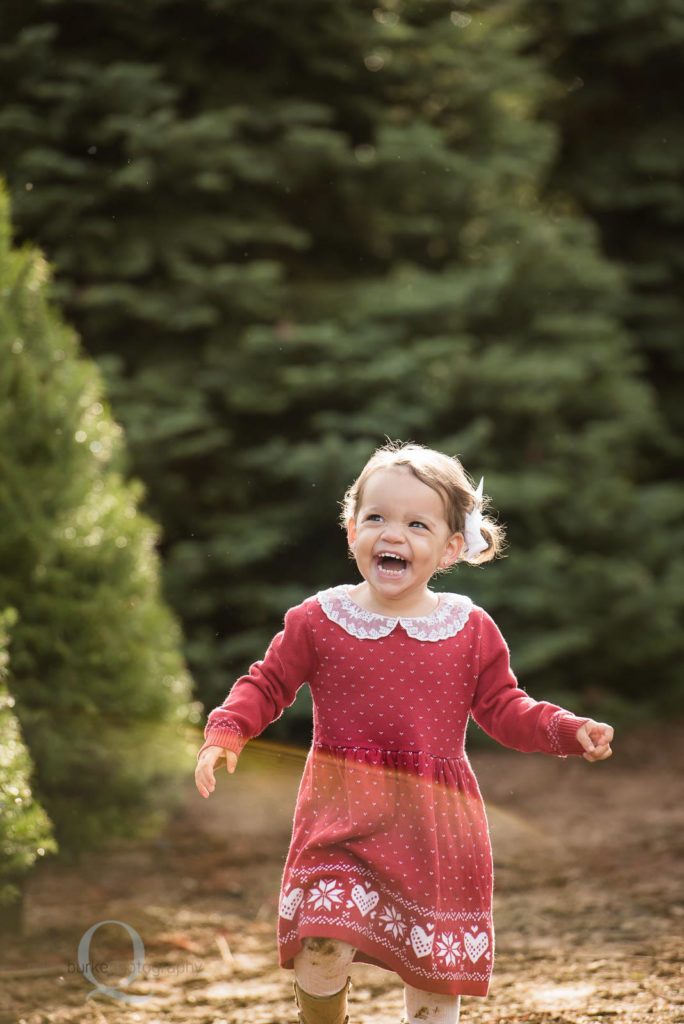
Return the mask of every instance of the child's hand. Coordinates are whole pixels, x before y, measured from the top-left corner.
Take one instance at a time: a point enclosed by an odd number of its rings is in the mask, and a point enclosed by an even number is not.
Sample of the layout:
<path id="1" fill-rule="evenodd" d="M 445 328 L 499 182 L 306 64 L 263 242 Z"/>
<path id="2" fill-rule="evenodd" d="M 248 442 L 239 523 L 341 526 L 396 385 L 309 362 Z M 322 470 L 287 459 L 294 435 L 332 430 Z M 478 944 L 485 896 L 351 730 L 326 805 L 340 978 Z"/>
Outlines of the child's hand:
<path id="1" fill-rule="evenodd" d="M 612 755 L 610 744 L 614 734 L 613 728 L 605 723 L 599 723 L 589 720 L 579 728 L 576 734 L 577 739 L 585 749 L 584 758 L 591 762 L 607 759 Z"/>
<path id="2" fill-rule="evenodd" d="M 195 780 L 198 791 L 204 798 L 208 798 L 215 787 L 214 768 L 225 756 L 228 773 L 234 773 L 237 762 L 238 755 L 233 751 L 217 746 L 208 746 L 200 755 L 195 772 Z"/>

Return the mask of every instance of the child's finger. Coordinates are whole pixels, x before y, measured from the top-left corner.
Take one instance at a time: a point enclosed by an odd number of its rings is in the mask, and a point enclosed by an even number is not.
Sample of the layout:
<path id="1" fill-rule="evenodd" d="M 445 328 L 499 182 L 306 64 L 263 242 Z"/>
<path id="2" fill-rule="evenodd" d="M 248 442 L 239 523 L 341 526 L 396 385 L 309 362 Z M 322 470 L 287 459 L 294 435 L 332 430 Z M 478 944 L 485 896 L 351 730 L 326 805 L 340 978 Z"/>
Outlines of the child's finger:
<path id="1" fill-rule="evenodd" d="M 613 739 L 614 731 L 612 727 L 605 723 L 599 723 L 591 722 L 589 730 L 595 745 L 609 743 Z"/>
<path id="2" fill-rule="evenodd" d="M 595 723 L 587 722 L 579 728 L 576 735 L 577 739 L 581 744 L 586 752 L 590 753 L 594 751 L 595 746 L 590 734 L 590 727 Z"/>
<path id="3" fill-rule="evenodd" d="M 215 780 L 211 764 L 206 761 L 202 761 L 196 769 L 195 774 L 196 785 L 200 794 L 206 798 L 215 789 Z"/>
<path id="4" fill-rule="evenodd" d="M 215 790 L 215 783 L 213 778 L 209 779 L 206 777 L 197 780 L 197 787 L 201 795 L 206 798 Z"/>
<path id="5" fill-rule="evenodd" d="M 586 753 L 582 756 L 589 761 L 593 762 L 607 759 L 608 757 L 612 756 L 612 750 L 608 744 L 604 744 L 599 746 L 595 746 L 592 752 L 584 752 Z"/>

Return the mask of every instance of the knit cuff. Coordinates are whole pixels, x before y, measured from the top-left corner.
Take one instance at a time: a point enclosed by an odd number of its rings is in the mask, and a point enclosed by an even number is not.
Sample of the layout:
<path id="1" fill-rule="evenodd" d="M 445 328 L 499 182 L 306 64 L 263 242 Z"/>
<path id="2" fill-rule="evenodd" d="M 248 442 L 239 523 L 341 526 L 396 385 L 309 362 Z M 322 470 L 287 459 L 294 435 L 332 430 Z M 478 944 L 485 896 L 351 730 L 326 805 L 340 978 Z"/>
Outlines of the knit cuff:
<path id="1" fill-rule="evenodd" d="M 549 722 L 548 731 L 549 739 L 554 753 L 561 757 L 584 754 L 585 749 L 576 737 L 577 730 L 591 719 L 585 718 L 580 718 L 569 712 L 561 710 L 552 716 Z"/>
<path id="2" fill-rule="evenodd" d="M 208 727 L 205 736 L 205 741 L 197 755 L 197 761 L 205 749 L 210 746 L 218 746 L 234 752 L 239 756 L 242 750 L 248 741 L 248 738 L 243 737 L 233 726 L 217 726 Z"/>

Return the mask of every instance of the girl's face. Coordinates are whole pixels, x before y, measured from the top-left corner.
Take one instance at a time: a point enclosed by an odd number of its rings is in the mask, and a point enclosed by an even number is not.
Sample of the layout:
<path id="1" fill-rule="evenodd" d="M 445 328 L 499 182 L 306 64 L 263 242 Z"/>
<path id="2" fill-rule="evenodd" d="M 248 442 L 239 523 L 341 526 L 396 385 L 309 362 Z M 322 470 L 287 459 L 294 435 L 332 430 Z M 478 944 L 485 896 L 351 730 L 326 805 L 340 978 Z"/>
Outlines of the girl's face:
<path id="1" fill-rule="evenodd" d="M 448 567 L 456 561 L 465 543 L 461 533 L 452 534 L 445 517 L 444 503 L 440 494 L 414 476 L 408 467 L 388 467 L 374 471 L 366 482 L 355 518 L 350 520 L 347 527 L 348 542 L 361 574 L 368 584 L 377 604 L 391 606 L 394 611 L 401 611 L 425 601 L 428 582 L 439 567 Z"/>

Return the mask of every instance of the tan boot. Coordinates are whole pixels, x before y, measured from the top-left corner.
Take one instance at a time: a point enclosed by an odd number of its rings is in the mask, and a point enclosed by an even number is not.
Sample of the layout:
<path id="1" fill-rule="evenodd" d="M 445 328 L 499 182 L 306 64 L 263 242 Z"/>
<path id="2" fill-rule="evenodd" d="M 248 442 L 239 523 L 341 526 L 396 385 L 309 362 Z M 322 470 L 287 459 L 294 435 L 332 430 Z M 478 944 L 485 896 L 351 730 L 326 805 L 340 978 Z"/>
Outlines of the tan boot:
<path id="1" fill-rule="evenodd" d="M 351 985 L 351 977 L 348 977 L 346 983 L 340 991 L 329 996 L 315 996 L 305 992 L 294 980 L 294 989 L 296 1002 L 299 1009 L 298 1015 L 300 1024 L 348 1024 L 347 1001 L 348 992 Z"/>

